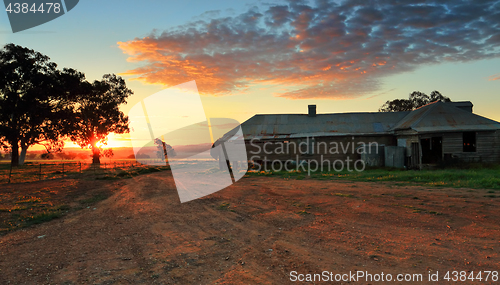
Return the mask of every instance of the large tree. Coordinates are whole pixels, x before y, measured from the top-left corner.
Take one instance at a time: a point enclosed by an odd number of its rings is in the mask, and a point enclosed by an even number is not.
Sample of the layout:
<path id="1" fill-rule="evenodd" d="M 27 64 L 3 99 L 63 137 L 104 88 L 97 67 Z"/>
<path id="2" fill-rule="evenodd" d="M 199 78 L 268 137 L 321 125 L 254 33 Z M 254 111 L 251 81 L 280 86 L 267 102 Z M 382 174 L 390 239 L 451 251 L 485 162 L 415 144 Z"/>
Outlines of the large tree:
<path id="1" fill-rule="evenodd" d="M 44 144 L 48 149 L 61 148 L 61 141 L 60 141 L 62 126 L 69 113 L 71 86 L 78 86 L 83 75 L 71 69 L 58 70 L 56 64 L 50 61 L 49 57 L 30 49 L 13 44 L 6 44 L 0 52 L 0 145 L 11 152 L 11 165 L 16 166 L 23 163 L 28 147 L 37 144 Z M 21 158 L 19 154 L 19 148 L 21 148 Z"/>
<path id="2" fill-rule="evenodd" d="M 392 112 L 407 111 L 411 111 L 418 108 L 433 102 L 439 101 L 444 102 L 451 102 L 450 98 L 443 96 L 440 92 L 436 91 L 431 92 L 430 96 L 422 92 L 415 91 L 410 94 L 408 99 L 396 99 L 385 103 L 379 108 L 379 112 Z"/>
<path id="3" fill-rule="evenodd" d="M 128 118 L 123 112 L 119 110 L 119 106 L 126 103 L 126 99 L 134 93 L 127 87 L 123 78 L 108 74 L 103 76 L 102 80 L 91 83 L 87 83 L 84 87 L 85 91 L 79 96 L 74 106 L 74 112 L 73 117 L 70 123 L 70 139 L 83 148 L 90 148 L 92 151 L 92 162 L 99 164 L 102 151 L 101 145 L 107 145 L 107 136 L 111 133 L 121 134 L 129 132 L 128 123 Z"/>

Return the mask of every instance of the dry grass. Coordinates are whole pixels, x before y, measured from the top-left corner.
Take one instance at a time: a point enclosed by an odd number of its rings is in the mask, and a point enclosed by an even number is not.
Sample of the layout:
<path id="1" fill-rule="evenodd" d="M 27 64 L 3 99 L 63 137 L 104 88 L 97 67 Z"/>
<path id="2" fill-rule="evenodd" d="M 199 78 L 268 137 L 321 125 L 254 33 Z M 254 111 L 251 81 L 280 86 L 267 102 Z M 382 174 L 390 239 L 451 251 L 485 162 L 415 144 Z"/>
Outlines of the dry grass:
<path id="1" fill-rule="evenodd" d="M 140 169 L 148 169 L 151 167 L 137 163 L 135 160 L 123 160 L 110 163 L 102 163 L 99 165 L 92 164 L 88 162 L 62 161 L 53 161 L 49 162 L 39 161 L 28 162 L 22 166 L 11 168 L 9 163 L 0 163 L 0 184 L 9 183 L 9 174 L 10 176 L 10 183 L 23 183 L 62 178 L 87 178 L 108 179 L 117 176 L 121 178 L 128 177 L 132 177 L 134 173 L 144 171 Z"/>

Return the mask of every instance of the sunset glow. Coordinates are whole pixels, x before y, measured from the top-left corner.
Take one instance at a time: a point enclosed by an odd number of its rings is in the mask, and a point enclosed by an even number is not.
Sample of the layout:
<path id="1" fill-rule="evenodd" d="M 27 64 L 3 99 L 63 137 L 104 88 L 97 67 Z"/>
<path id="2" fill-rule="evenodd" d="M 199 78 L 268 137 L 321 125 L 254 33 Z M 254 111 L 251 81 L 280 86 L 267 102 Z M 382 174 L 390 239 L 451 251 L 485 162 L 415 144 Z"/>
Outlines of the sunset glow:
<path id="1" fill-rule="evenodd" d="M 25 45 L 45 53 L 62 67 L 72 67 L 84 72 L 89 80 L 99 79 L 105 72 L 123 75 L 134 94 L 121 109 L 126 113 L 137 102 L 163 89 L 194 80 L 202 97 L 203 106 L 208 117 L 228 117 L 243 122 L 255 114 L 270 113 L 280 114 L 305 113 L 307 104 L 318 104 L 318 113 L 355 112 L 374 112 L 388 100 L 406 97 L 415 90 L 427 93 L 436 90 L 455 101 L 472 100 L 475 111 L 489 118 L 500 120 L 497 110 L 500 77 L 498 6 L 492 2 L 476 3 L 459 1 L 446 3 L 436 2 L 396 5 L 380 0 L 365 5 L 354 1 L 281 1 L 270 4 L 220 1 L 185 6 L 179 3 L 156 3 L 155 12 L 131 1 L 120 2 L 120 17 L 102 14 L 98 21 L 87 21 L 88 14 L 95 12 L 91 4 L 81 2 L 71 15 L 32 29 L 29 35 L 2 33 L 2 40 Z M 108 147 L 130 146 L 129 135 L 109 136 Z M 139 11 L 156 14 L 132 25 L 129 20 Z M 60 36 L 72 38 L 67 47 L 57 44 Z M 101 3 L 103 11 L 116 8 L 112 2 Z M 45 30 L 59 30 L 58 34 L 44 33 Z M 69 46 L 81 56 L 67 52 Z M 7 30 L 5 19 L 2 25 Z"/>
<path id="2" fill-rule="evenodd" d="M 0 284 L 367 284 L 491 284 L 499 281 L 500 238 L 500 0 L 189 0 L 181 1 L 93 0 L 4 0 L 5 10 L 0 12 L 0 257 Z"/>

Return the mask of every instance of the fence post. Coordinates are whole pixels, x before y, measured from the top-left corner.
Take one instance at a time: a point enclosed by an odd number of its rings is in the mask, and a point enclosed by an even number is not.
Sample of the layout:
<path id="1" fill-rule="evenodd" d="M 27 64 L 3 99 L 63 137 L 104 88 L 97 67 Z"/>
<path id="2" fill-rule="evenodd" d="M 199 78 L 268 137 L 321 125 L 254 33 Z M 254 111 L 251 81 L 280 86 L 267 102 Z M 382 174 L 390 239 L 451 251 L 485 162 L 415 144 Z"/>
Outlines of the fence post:
<path id="1" fill-rule="evenodd" d="M 82 172 L 81 161 L 79 163 L 79 167 L 80 171 L 79 171 L 81 175 Z"/>
<path id="2" fill-rule="evenodd" d="M 64 163 L 62 163 L 62 177 L 64 177 Z"/>
<path id="3" fill-rule="evenodd" d="M 41 180 L 42 170 L 42 163 L 40 163 L 39 166 L 39 180 Z"/>

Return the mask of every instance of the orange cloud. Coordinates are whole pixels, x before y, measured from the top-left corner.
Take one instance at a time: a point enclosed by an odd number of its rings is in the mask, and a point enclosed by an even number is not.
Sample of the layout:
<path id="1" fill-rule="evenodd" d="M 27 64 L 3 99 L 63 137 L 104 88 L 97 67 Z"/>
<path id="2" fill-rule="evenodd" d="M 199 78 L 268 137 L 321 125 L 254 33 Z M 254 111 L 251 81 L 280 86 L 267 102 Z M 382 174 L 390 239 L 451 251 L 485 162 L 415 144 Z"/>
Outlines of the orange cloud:
<path id="1" fill-rule="evenodd" d="M 488 77 L 488 81 L 500 80 L 500 74 L 496 74 Z"/>
<path id="2" fill-rule="evenodd" d="M 305 99 L 316 98 L 333 99 L 358 97 L 378 89 L 380 79 L 391 74 L 414 70 L 420 66 L 447 61 L 467 61 L 500 56 L 500 52 L 496 48 L 500 42 L 500 37 L 493 36 L 499 31 L 478 22 L 495 20 L 500 6 L 485 4 L 471 4 L 430 2 L 425 4 L 414 5 L 410 3 L 391 5 L 382 0 L 366 2 L 347 0 L 339 4 L 332 0 L 318 1 L 315 7 L 299 1 L 290 1 L 285 5 L 272 6 L 261 12 L 256 6 L 241 15 L 197 21 L 151 36 L 118 43 L 123 52 L 129 55 L 128 61 L 145 63 L 141 67 L 122 73 L 147 83 L 173 86 L 195 79 L 201 94 L 227 95 L 243 92 L 252 84 L 261 83 L 284 85 L 287 91 L 274 95 L 291 99 Z M 498 80 L 499 76 L 495 75 L 489 80 Z M 453 24 L 459 20 L 461 25 Z"/>

